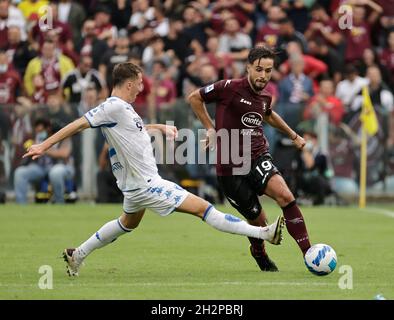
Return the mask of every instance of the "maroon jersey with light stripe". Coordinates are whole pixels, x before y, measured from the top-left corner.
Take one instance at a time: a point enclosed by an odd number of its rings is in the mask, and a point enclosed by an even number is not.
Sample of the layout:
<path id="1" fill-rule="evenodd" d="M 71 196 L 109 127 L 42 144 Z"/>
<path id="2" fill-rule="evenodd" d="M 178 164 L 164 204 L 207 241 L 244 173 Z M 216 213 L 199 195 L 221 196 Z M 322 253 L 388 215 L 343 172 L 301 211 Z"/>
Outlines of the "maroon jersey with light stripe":
<path id="1" fill-rule="evenodd" d="M 215 128 L 218 133 L 217 150 L 217 163 L 216 168 L 218 176 L 225 176 L 234 175 L 233 168 L 242 167 L 238 160 L 234 161 L 232 153 L 244 158 L 252 161 L 268 151 L 269 145 L 267 139 L 265 138 L 262 125 L 264 117 L 272 112 L 271 105 L 272 96 L 264 90 L 259 94 L 255 93 L 250 86 L 246 77 L 241 79 L 222 80 L 207 86 L 200 89 L 200 93 L 205 103 L 216 103 L 216 107 Z M 243 150 L 243 135 L 251 139 L 251 148 Z M 229 140 L 221 138 L 220 132 L 222 128 L 228 131 Z"/>

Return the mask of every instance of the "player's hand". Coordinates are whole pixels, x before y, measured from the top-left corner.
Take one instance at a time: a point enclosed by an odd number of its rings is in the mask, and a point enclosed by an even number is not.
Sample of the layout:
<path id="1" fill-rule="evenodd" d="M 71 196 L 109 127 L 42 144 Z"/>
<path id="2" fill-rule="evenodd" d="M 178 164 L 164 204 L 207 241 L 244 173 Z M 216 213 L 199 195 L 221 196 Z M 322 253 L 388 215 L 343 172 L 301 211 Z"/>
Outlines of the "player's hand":
<path id="1" fill-rule="evenodd" d="M 178 136 L 178 131 L 176 127 L 177 126 L 167 125 L 163 125 L 164 127 L 163 133 L 166 135 L 166 139 L 169 140 L 175 140 Z"/>
<path id="2" fill-rule="evenodd" d="M 216 149 L 216 131 L 213 129 L 208 129 L 206 136 L 206 139 L 201 140 L 201 142 L 205 142 L 205 146 L 204 150 L 208 149 L 208 148 L 212 151 Z"/>
<path id="3" fill-rule="evenodd" d="M 32 157 L 32 160 L 34 160 L 38 158 L 44 154 L 46 150 L 43 146 L 41 142 L 41 144 L 35 144 L 28 148 L 26 153 L 21 158 Z"/>
<path id="4" fill-rule="evenodd" d="M 293 144 L 299 149 L 302 150 L 304 147 L 306 143 L 303 137 L 302 137 L 297 134 L 297 135 L 296 139 L 293 140 Z"/>

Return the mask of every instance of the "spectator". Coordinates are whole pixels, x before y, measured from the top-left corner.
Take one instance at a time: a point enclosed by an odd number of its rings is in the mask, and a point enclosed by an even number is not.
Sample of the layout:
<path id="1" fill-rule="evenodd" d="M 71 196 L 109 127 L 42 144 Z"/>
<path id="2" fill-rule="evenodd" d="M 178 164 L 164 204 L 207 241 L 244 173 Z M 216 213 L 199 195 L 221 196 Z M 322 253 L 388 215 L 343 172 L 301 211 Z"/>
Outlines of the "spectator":
<path id="1" fill-rule="evenodd" d="M 287 44 L 287 55 L 290 57 L 295 55 L 302 57 L 304 68 L 303 73 L 311 78 L 315 81 L 317 81 L 316 78 L 322 74 L 327 72 L 327 65 L 323 62 L 312 56 L 307 54 L 303 54 L 301 46 L 298 42 L 292 41 Z M 289 61 L 287 60 L 282 64 L 281 64 L 279 68 L 282 74 L 289 74 Z"/>
<path id="2" fill-rule="evenodd" d="M 338 46 L 340 45 L 343 40 L 340 30 L 338 26 L 338 22 L 331 18 L 322 5 L 316 2 L 311 9 L 311 13 L 312 19 L 305 33 L 305 38 L 308 40 L 313 40 L 317 41 L 319 39 L 326 45 L 335 50 L 338 50 Z"/>
<path id="3" fill-rule="evenodd" d="M 362 55 L 365 49 L 371 47 L 371 27 L 378 18 L 380 13 L 382 13 L 382 8 L 377 4 L 371 0 L 367 0 L 360 2 L 353 0 L 348 2 L 351 4 L 357 4 L 353 6 L 353 16 L 352 29 L 345 29 L 345 40 L 346 46 L 345 57 L 345 61 L 349 63 L 353 63 L 357 60 L 362 60 Z M 372 11 L 367 17 L 366 13 L 366 9 L 363 3 L 365 3 Z"/>
<path id="4" fill-rule="evenodd" d="M 23 0 L 19 3 L 18 8 L 22 13 L 26 21 L 36 21 L 46 13 L 44 9 L 48 4 L 50 2 L 46 0 Z"/>
<path id="5" fill-rule="evenodd" d="M 74 1 L 70 0 L 60 0 L 58 7 L 58 20 L 63 23 L 70 26 L 72 34 L 72 39 L 74 47 L 80 42 L 81 38 L 81 32 L 84 22 L 86 18 L 86 14 L 84 8 L 79 4 Z"/>
<path id="6" fill-rule="evenodd" d="M 394 30 L 394 1 L 392 0 L 376 0 L 377 3 L 382 7 L 383 11 L 381 15 L 380 16 L 380 25 L 383 30 L 378 34 L 383 38 L 379 39 L 380 40 L 384 40 L 380 42 L 380 43 L 384 43 L 384 41 L 387 38 L 388 34 Z"/>
<path id="7" fill-rule="evenodd" d="M 29 184 L 34 182 L 38 182 L 48 176 L 49 182 L 52 186 L 54 194 L 54 199 L 52 200 L 56 203 L 64 203 L 65 181 L 73 176 L 74 169 L 71 163 L 70 155 L 72 150 L 71 139 L 67 139 L 49 149 L 43 157 L 35 161 L 31 161 L 20 166 L 15 170 L 14 177 L 14 185 L 17 204 L 26 204 Z M 34 135 L 35 143 L 39 143 L 46 139 L 52 132 L 50 122 L 44 119 L 36 119 L 34 126 Z"/>
<path id="8" fill-rule="evenodd" d="M 11 163 L 11 168 L 13 172 L 20 165 L 22 160 L 22 157 L 26 150 L 24 146 L 25 141 L 27 141 L 32 138 L 32 131 L 33 131 L 31 123 L 30 110 L 29 105 L 21 103 L 17 103 L 14 108 L 14 112 L 13 114 L 14 118 L 11 130 L 11 141 L 13 152 Z"/>
<path id="9" fill-rule="evenodd" d="M 352 109 L 356 109 L 352 105 L 356 96 L 358 95 L 361 90 L 363 86 L 367 85 L 368 81 L 364 78 L 360 77 L 357 70 L 355 66 L 351 64 L 346 64 L 344 73 L 345 79 L 339 82 L 336 88 L 336 92 L 335 93 L 336 97 L 340 99 L 343 103 L 346 113 L 350 112 Z"/>
<path id="10" fill-rule="evenodd" d="M 371 48 L 368 48 L 364 50 L 363 54 L 362 59 L 357 66 L 358 70 L 359 70 L 360 76 L 365 77 L 367 72 L 368 67 L 377 66 L 379 69 L 383 80 L 386 84 L 390 84 L 390 71 L 385 67 L 381 64 L 379 57 L 376 51 Z"/>
<path id="11" fill-rule="evenodd" d="M 156 35 L 150 41 L 148 45 L 143 52 L 142 59 L 142 63 L 144 67 L 145 73 L 149 76 L 151 76 L 153 71 L 153 65 L 156 60 L 160 60 L 165 63 L 166 67 L 174 66 L 172 72 L 177 72 L 177 68 L 180 64 L 180 61 L 176 59 L 174 52 L 170 49 L 169 51 L 165 51 L 165 46 L 164 42 L 162 38 Z M 173 66 L 173 60 L 175 61 Z"/>
<path id="12" fill-rule="evenodd" d="M 304 33 L 307 27 L 310 20 L 310 16 L 308 10 L 310 6 L 314 3 L 314 0 L 310 1 L 311 0 L 281 0 L 280 5 L 286 13 L 290 20 L 293 22 L 295 29 L 301 33 Z"/>
<path id="13" fill-rule="evenodd" d="M 23 77 L 27 66 L 30 60 L 34 58 L 37 54 L 37 52 L 31 48 L 27 41 L 22 41 L 20 28 L 16 26 L 10 26 L 8 29 L 8 41 L 6 46 L 1 49 L 6 50 L 9 60 L 9 62 L 13 64 L 15 68 L 19 73 L 20 76 Z"/>
<path id="14" fill-rule="evenodd" d="M 314 132 L 306 132 L 302 135 L 306 143 L 305 147 L 301 151 L 298 171 L 297 188 L 298 193 L 301 191 L 304 195 L 312 197 L 313 205 L 319 205 L 324 204 L 325 197 L 334 193 L 330 185 L 329 177 L 330 178 L 328 162 L 328 158 L 319 148 L 317 136 Z"/>
<path id="15" fill-rule="evenodd" d="M 8 29 L 12 26 L 18 27 L 20 29 L 21 37 L 23 41 L 27 40 L 26 26 L 26 22 L 21 11 L 10 3 L 10 0 L 0 0 L 0 48 L 7 46 L 8 39 L 7 38 Z"/>
<path id="16" fill-rule="evenodd" d="M 168 74 L 168 70 L 165 63 L 161 60 L 157 60 L 153 63 L 152 82 L 151 95 L 150 102 L 155 104 L 150 106 L 150 119 L 152 123 L 164 123 L 168 120 L 173 119 L 173 105 L 177 96 L 176 91 L 176 85 Z"/>
<path id="17" fill-rule="evenodd" d="M 279 35 L 277 43 L 277 48 L 279 49 L 278 60 L 278 65 L 282 64 L 288 57 L 286 53 L 286 50 L 288 43 L 294 41 L 299 43 L 302 49 L 302 52 L 305 53 L 308 51 L 307 42 L 303 34 L 295 30 L 293 23 L 289 18 L 282 18 L 279 22 Z"/>
<path id="18" fill-rule="evenodd" d="M 358 195 L 358 185 L 356 182 L 356 174 L 354 169 L 356 160 L 354 151 L 354 147 L 358 147 L 358 138 L 346 124 L 341 123 L 340 126 L 330 129 L 329 142 L 329 152 L 334 174 L 332 181 L 333 188 L 338 194 L 345 195 L 351 195 L 355 196 Z"/>
<path id="19" fill-rule="evenodd" d="M 211 31 L 209 35 L 220 35 L 223 31 L 223 26 L 226 20 L 230 18 L 236 19 L 239 23 L 242 32 L 249 35 L 253 29 L 254 25 L 253 21 L 250 19 L 249 15 L 253 13 L 255 9 L 255 4 L 253 0 L 219 0 L 214 3 L 212 10 L 211 21 L 210 21 L 213 32 Z"/>
<path id="20" fill-rule="evenodd" d="M 89 87 L 94 87 L 99 93 L 105 88 L 105 84 L 100 75 L 98 71 L 92 68 L 92 58 L 89 56 L 82 56 L 79 64 L 77 68 L 66 75 L 63 80 L 62 83 L 63 92 L 65 92 L 67 101 L 72 104 L 76 104 L 80 103 L 83 92 Z M 103 97 L 103 94 L 100 95 Z"/>
<path id="21" fill-rule="evenodd" d="M 182 20 L 176 19 L 169 19 L 169 31 L 166 37 L 163 39 L 164 43 L 164 50 L 168 52 L 168 50 L 172 50 L 174 54 L 179 61 L 177 67 L 179 67 L 181 63 L 185 62 L 187 57 L 193 53 L 191 47 L 191 42 L 194 40 L 188 34 L 184 32 L 184 25 Z"/>
<path id="22" fill-rule="evenodd" d="M 271 47 L 275 47 L 277 45 L 278 39 L 280 32 L 280 28 L 279 21 L 286 17 L 286 13 L 282 9 L 280 6 L 272 6 L 268 8 L 267 15 L 268 20 L 258 31 L 255 42 L 257 43 L 262 42 Z"/>
<path id="23" fill-rule="evenodd" d="M 98 39 L 105 41 L 110 48 L 114 47 L 115 40 L 117 36 L 117 29 L 111 22 L 111 11 L 109 7 L 105 5 L 101 5 L 97 7 L 94 15 L 95 29 L 95 33 Z"/>
<path id="24" fill-rule="evenodd" d="M 143 90 L 137 96 L 133 104 L 134 109 L 138 114 L 144 121 L 145 122 L 147 122 L 148 118 L 148 106 L 153 104 L 148 102 L 151 96 L 151 88 L 152 84 L 148 78 L 144 73 L 142 77 Z M 142 62 L 140 58 L 135 56 L 131 56 L 128 61 L 132 63 L 141 67 L 142 67 Z"/>
<path id="25" fill-rule="evenodd" d="M 320 89 L 318 93 L 312 97 L 310 101 L 306 107 L 304 111 L 304 116 L 303 116 L 305 120 L 316 120 L 321 112 L 328 114 L 329 122 L 335 125 L 339 125 L 342 119 L 344 113 L 344 109 L 342 103 L 334 94 L 334 84 L 332 80 L 327 78 L 320 81 Z"/>
<path id="26" fill-rule="evenodd" d="M 18 72 L 14 70 L 12 64 L 9 64 L 7 55 L 5 51 L 0 51 L 0 104 L 12 104 L 16 102 L 16 98 L 22 87 L 22 81 L 20 76 Z"/>
<path id="27" fill-rule="evenodd" d="M 333 79 L 335 84 L 342 80 L 342 72 L 344 68 L 343 63 L 343 58 L 337 51 L 333 49 L 329 46 L 320 38 L 316 40 L 312 39 L 308 41 L 308 53 L 312 56 L 326 64 L 328 68 L 327 72 L 329 76 Z"/>
<path id="28" fill-rule="evenodd" d="M 98 39 L 95 30 L 95 21 L 88 19 L 84 23 L 81 36 L 82 36 L 81 40 L 76 47 L 76 51 L 82 56 L 88 55 L 92 57 L 93 61 L 93 68 L 98 69 L 100 64 L 103 53 L 107 51 L 108 47 L 107 43 L 103 40 Z"/>
<path id="29" fill-rule="evenodd" d="M 133 1 L 131 2 L 132 10 L 132 14 L 130 18 L 129 25 L 132 27 L 136 27 L 139 29 L 143 29 L 150 21 L 154 20 L 155 16 L 155 11 L 154 7 L 150 6 L 150 4 L 149 0 L 141 0 L 139 1 Z"/>
<path id="30" fill-rule="evenodd" d="M 390 73 L 390 80 L 388 84 L 392 89 L 394 86 L 394 30 L 393 30 L 388 34 L 387 41 L 387 47 L 383 49 L 380 56 L 380 60 L 382 64 Z"/>
<path id="31" fill-rule="evenodd" d="M 386 115 L 388 115 L 394 111 L 394 99 L 393 94 L 387 86 L 382 80 L 381 72 L 377 65 L 368 67 L 366 74 L 366 79 L 368 82 L 369 94 L 371 98 L 371 101 L 376 111 L 381 112 Z M 361 109 L 363 99 L 360 91 L 359 94 L 354 100 L 353 107 L 355 112 Z"/>
<path id="32" fill-rule="evenodd" d="M 184 26 L 183 32 L 190 40 L 193 39 L 198 40 L 201 46 L 205 47 L 207 40 L 207 36 L 205 31 L 206 25 L 205 18 L 201 11 L 198 9 L 197 5 L 192 5 L 193 3 L 189 4 L 191 5 L 186 6 L 183 12 L 183 28 Z M 170 29 L 171 27 L 171 18 L 170 20 Z"/>
<path id="33" fill-rule="evenodd" d="M 121 34 L 115 41 L 115 45 L 113 49 L 109 48 L 106 52 L 102 53 L 102 58 L 98 69 L 100 73 L 102 79 L 105 79 L 107 85 L 110 90 L 112 87 L 112 73 L 113 69 L 116 64 L 126 62 L 129 58 L 130 53 L 129 40 L 127 34 Z"/>
<path id="34" fill-rule="evenodd" d="M 218 51 L 221 53 L 227 53 L 231 58 L 234 62 L 237 72 L 235 77 L 239 77 L 243 75 L 245 71 L 245 62 L 247 58 L 249 50 L 252 46 L 252 42 L 250 36 L 240 30 L 240 26 L 238 20 L 234 18 L 230 18 L 224 21 L 224 33 L 219 36 L 219 47 Z"/>
<path id="35" fill-rule="evenodd" d="M 280 81 L 278 85 L 279 93 L 278 110 L 287 123 L 292 127 L 297 127 L 302 118 L 302 113 L 305 107 L 305 105 L 313 94 L 312 79 L 303 73 L 304 65 L 302 57 L 303 56 L 295 55 L 290 57 L 290 64 L 291 70 L 290 74 Z"/>
<path id="36" fill-rule="evenodd" d="M 233 77 L 237 72 L 233 63 L 233 60 L 230 53 L 219 52 L 219 40 L 217 36 L 209 36 L 207 43 L 207 51 L 203 53 L 202 58 L 202 63 L 211 65 L 215 68 L 217 73 L 221 79 L 225 79 Z"/>
<path id="37" fill-rule="evenodd" d="M 45 88 L 45 81 L 43 75 L 40 73 L 34 75 L 33 80 L 33 93 L 30 99 L 33 104 L 43 105 L 47 102 L 48 92 Z"/>
<path id="38" fill-rule="evenodd" d="M 72 40 L 72 34 L 71 29 L 69 25 L 58 20 L 58 5 L 55 3 L 51 3 L 49 7 L 51 11 L 51 15 L 52 19 L 50 24 L 37 23 L 30 31 L 30 38 L 32 46 L 37 49 L 43 45 L 44 39 L 46 39 L 49 31 L 52 31 L 52 35 L 56 34 L 59 42 L 58 45 L 68 50 L 72 51 L 74 47 Z"/>
<path id="39" fill-rule="evenodd" d="M 111 14 L 112 12 L 111 20 L 117 29 L 117 30 L 126 29 L 128 26 L 132 11 L 131 6 L 132 1 L 128 0 L 116 0 L 114 1 L 109 1 L 109 5 L 111 6 Z M 137 1 L 140 2 L 142 1 Z"/>
<path id="40" fill-rule="evenodd" d="M 69 105 L 64 102 L 63 96 L 60 90 L 53 90 L 48 92 L 46 107 L 47 106 L 46 114 L 49 119 L 52 123 L 56 123 L 58 126 L 62 127 L 66 125 L 67 123 L 71 122 L 72 118 L 78 117 L 77 110 L 72 110 Z"/>
<path id="41" fill-rule="evenodd" d="M 169 20 L 165 15 L 164 8 L 162 5 L 158 4 L 154 7 L 154 20 L 149 23 L 151 24 L 149 24 L 153 29 L 155 34 L 160 35 L 158 36 L 163 37 L 167 36 L 169 29 Z"/>
<path id="42" fill-rule="evenodd" d="M 123 197 L 121 192 L 117 186 L 116 179 L 112 173 L 110 163 L 108 157 L 108 151 L 109 147 L 107 143 L 105 143 L 100 153 L 99 158 L 99 171 L 97 174 L 97 192 L 96 203 L 115 203 L 122 202 Z"/>
<path id="43" fill-rule="evenodd" d="M 24 76 L 24 83 L 26 91 L 29 96 L 32 96 L 34 92 L 33 79 L 36 74 L 42 74 L 44 79 L 46 91 L 58 89 L 64 76 L 69 72 L 74 69 L 74 64 L 70 59 L 62 54 L 56 54 L 56 44 L 50 40 L 45 40 L 43 44 L 40 56 L 35 58 L 30 61 L 26 69 L 26 72 Z"/>

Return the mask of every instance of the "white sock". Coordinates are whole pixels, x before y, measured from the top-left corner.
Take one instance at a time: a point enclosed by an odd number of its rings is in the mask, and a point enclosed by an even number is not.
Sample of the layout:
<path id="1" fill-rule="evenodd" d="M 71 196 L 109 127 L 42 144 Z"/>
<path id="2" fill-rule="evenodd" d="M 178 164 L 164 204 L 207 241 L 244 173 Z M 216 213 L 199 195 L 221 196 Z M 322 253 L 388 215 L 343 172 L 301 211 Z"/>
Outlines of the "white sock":
<path id="1" fill-rule="evenodd" d="M 270 238 L 267 235 L 268 227 L 261 227 L 253 226 L 249 224 L 245 221 L 238 218 L 230 214 L 225 214 L 219 211 L 210 205 L 205 212 L 203 220 L 210 225 L 218 230 L 229 233 L 242 235 L 246 236 L 266 240 Z"/>
<path id="2" fill-rule="evenodd" d="M 101 248 L 113 242 L 120 236 L 133 230 L 127 228 L 122 225 L 119 219 L 116 219 L 105 224 L 95 233 L 87 240 L 78 247 L 77 250 L 78 256 L 83 259 L 93 251 L 93 250 Z"/>

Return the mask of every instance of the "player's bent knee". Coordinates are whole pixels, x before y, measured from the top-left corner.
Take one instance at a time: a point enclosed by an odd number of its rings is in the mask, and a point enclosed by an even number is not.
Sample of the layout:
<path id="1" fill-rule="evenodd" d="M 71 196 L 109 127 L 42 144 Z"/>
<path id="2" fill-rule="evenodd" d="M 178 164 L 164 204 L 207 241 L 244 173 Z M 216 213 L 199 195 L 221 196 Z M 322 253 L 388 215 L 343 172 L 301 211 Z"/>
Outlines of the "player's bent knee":
<path id="1" fill-rule="evenodd" d="M 279 206 L 281 207 L 285 207 L 289 204 L 295 200 L 294 196 L 290 190 L 284 190 L 280 192 L 276 198 L 276 200 Z"/>
<path id="2" fill-rule="evenodd" d="M 122 225 L 123 226 L 128 229 L 135 229 L 138 227 L 143 215 L 143 213 L 128 213 L 124 212 L 121 216 L 119 220 Z"/>

